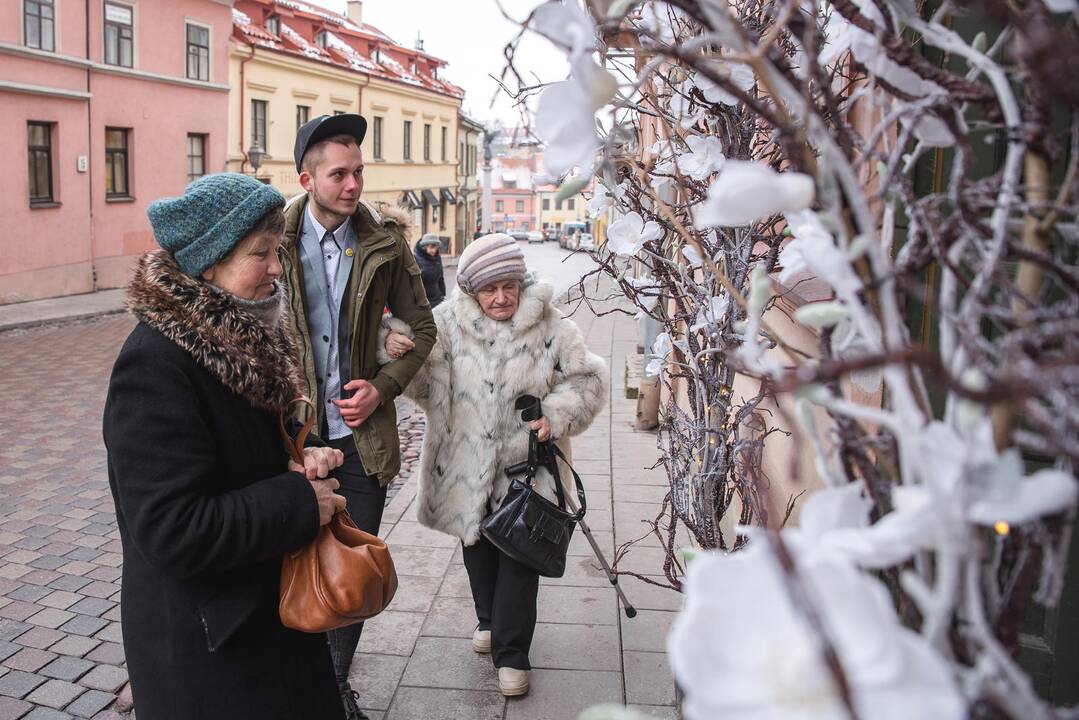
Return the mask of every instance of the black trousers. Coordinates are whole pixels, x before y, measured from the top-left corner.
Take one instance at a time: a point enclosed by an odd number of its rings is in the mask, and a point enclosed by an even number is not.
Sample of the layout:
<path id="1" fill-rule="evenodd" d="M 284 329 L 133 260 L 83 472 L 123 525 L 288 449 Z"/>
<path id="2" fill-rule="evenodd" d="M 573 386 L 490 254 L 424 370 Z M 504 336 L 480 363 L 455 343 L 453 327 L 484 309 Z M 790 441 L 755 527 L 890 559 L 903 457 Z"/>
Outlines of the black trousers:
<path id="1" fill-rule="evenodd" d="M 495 666 L 530 670 L 529 652 L 536 625 L 539 576 L 536 571 L 512 559 L 482 537 L 474 545 L 463 547 L 463 557 L 470 584 L 480 629 L 491 631 L 492 659 Z"/>
<path id="2" fill-rule="evenodd" d="M 387 488 L 380 486 L 377 477 L 366 474 L 357 450 L 352 435 L 327 441 L 330 446 L 343 451 L 344 463 L 330 474 L 340 482 L 340 487 L 336 492 L 346 498 L 346 510 L 360 529 L 372 534 L 378 534 L 386 500 Z M 336 678 L 339 683 L 347 682 L 350 666 L 362 633 L 363 623 L 358 623 L 340 629 L 329 631 L 327 635 Z"/>

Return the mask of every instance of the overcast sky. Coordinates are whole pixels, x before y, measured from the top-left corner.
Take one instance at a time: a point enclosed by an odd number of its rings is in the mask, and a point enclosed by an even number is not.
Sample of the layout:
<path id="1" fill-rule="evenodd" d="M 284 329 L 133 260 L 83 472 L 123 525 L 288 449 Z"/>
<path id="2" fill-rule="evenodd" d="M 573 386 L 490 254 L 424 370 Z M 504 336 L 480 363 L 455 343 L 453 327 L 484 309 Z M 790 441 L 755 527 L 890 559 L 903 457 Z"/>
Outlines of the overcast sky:
<path id="1" fill-rule="evenodd" d="M 494 106 L 490 104 L 498 86 L 488 75 L 499 76 L 504 66 L 503 48 L 514 36 L 519 26 L 505 19 L 494 0 L 468 0 L 464 2 L 448 2 L 444 0 L 363 0 L 364 21 L 378 28 L 402 45 L 413 48 L 418 31 L 423 39 L 425 51 L 448 62 L 442 76 L 465 89 L 464 112 L 484 122 L 496 118 L 510 125 L 518 123 L 518 115 L 506 93 L 499 93 Z M 526 70 L 536 75 L 525 76 L 527 82 L 534 83 L 536 77 L 545 82 L 564 79 L 568 71 L 566 57 L 546 40 L 529 32 L 521 43 L 516 63 L 523 76 Z M 508 14 L 522 21 L 541 0 L 503 0 L 502 5 Z M 305 0 L 345 14 L 347 0 Z"/>

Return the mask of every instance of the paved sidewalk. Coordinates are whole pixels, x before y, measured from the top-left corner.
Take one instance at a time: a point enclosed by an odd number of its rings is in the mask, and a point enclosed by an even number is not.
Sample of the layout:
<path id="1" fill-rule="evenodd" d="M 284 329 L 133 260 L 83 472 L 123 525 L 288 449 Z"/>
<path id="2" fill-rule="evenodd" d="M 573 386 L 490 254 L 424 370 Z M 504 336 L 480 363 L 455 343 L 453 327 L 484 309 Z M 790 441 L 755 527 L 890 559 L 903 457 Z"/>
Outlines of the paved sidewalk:
<path id="1" fill-rule="evenodd" d="M 54 323 L 85 319 L 107 314 L 118 313 L 124 311 L 125 289 L 114 289 L 85 294 L 46 299 L 6 305 L 0 305 L 0 332 L 7 330 L 32 327 Z"/>
<path id="2" fill-rule="evenodd" d="M 117 720 L 115 696 L 127 681 L 119 630 L 120 546 L 108 487 L 100 431 L 101 410 L 111 363 L 135 321 L 127 315 L 109 316 L 0 333 L 0 361 L 7 381 L 0 386 L 0 719 L 56 720 L 77 717 Z M 475 621 L 458 545 L 452 538 L 424 529 L 414 521 L 415 482 L 411 475 L 423 430 L 423 414 L 402 403 L 401 434 L 406 471 L 392 489 L 384 525 L 402 581 L 391 609 L 368 623 L 354 668 L 356 688 L 374 720 L 574 719 L 580 709 L 602 701 L 635 704 L 658 718 L 676 718 L 674 689 L 663 652 L 665 636 L 680 596 L 627 578 L 622 584 L 639 613 L 632 621 L 618 611 L 614 591 L 599 570 L 584 537 L 576 533 L 566 578 L 541 583 L 539 621 L 533 652 L 532 694 L 508 701 L 499 694 L 490 658 L 472 653 L 469 640 Z M 610 405 L 574 446 L 575 464 L 588 488 L 588 522 L 609 558 L 615 545 L 643 534 L 642 519 L 654 516 L 665 490 L 662 472 L 644 470 L 656 460 L 655 435 L 632 432 L 633 402 L 622 398 L 621 371 L 626 353 L 635 352 L 636 326 L 624 315 L 596 317 L 583 309 L 576 318 L 593 349 L 610 361 L 613 377 Z M 662 557 L 654 546 L 633 548 L 621 567 L 658 575 Z"/>

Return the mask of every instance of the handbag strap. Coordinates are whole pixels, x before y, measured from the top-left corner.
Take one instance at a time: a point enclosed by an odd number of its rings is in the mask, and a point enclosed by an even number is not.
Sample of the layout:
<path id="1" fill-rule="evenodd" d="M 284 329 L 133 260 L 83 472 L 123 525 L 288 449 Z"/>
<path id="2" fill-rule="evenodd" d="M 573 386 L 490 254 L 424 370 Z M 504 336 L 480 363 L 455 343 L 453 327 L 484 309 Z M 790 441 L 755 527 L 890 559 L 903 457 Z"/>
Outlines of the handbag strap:
<path id="1" fill-rule="evenodd" d="M 553 442 L 548 441 L 547 445 L 556 457 L 562 460 L 570 471 L 574 479 L 579 508 L 575 515 L 577 519 L 583 518 L 586 512 L 587 506 L 585 493 L 582 480 L 558 446 Z M 557 466 L 557 459 L 552 464 L 553 475 L 560 506 L 565 510 L 565 503 L 563 490 L 560 475 Z"/>
<path id="2" fill-rule="evenodd" d="M 307 438 L 313 427 L 316 413 L 313 403 L 306 396 L 299 396 L 289 402 L 279 415 L 279 429 L 286 449 L 292 460 L 300 465 L 304 464 L 303 450 Z M 306 404 L 310 411 L 307 419 L 295 439 L 290 435 L 285 426 L 286 413 L 297 404 Z"/>

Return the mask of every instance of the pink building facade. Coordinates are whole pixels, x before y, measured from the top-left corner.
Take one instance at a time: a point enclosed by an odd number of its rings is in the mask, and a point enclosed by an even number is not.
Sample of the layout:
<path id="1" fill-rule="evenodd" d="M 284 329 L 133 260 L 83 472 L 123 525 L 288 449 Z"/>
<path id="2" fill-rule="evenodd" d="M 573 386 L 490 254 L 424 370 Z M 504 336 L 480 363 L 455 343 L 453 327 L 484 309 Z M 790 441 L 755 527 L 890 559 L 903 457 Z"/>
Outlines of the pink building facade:
<path id="1" fill-rule="evenodd" d="M 145 213 L 148 202 L 163 196 L 180 194 L 191 178 L 225 169 L 228 101 L 228 39 L 232 29 L 231 3 L 224 0 L 91 0 L 7 0 L 0 4 L 0 142 L 9 168 L 0 177 L 0 199 L 6 231 L 0 236 L 0 304 L 121 287 L 127 282 L 134 259 L 155 244 Z"/>
<path id="2" fill-rule="evenodd" d="M 493 205 L 491 217 L 493 232 L 527 232 L 535 229 L 535 215 L 534 196 L 531 188 L 494 188 L 491 195 Z"/>

